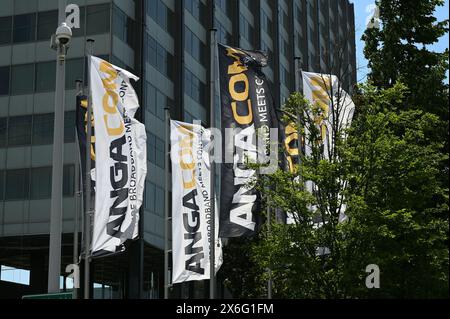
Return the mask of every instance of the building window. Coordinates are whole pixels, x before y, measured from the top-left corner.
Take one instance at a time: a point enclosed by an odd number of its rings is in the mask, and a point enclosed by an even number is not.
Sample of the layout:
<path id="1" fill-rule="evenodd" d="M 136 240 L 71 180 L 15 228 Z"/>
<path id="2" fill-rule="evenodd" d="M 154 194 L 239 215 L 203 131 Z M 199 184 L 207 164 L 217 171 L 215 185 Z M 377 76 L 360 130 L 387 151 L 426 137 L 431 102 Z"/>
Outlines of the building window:
<path id="1" fill-rule="evenodd" d="M 50 62 L 36 63 L 36 92 L 40 92 L 53 91 L 55 90 L 55 85 L 56 79 L 55 75 L 56 71 L 56 63 L 52 61 Z"/>
<path id="2" fill-rule="evenodd" d="M 164 150 L 164 141 L 160 139 L 151 133 L 147 132 L 147 156 L 149 161 L 159 167 L 164 169 L 165 165 Z"/>
<path id="3" fill-rule="evenodd" d="M 99 34 L 106 33 L 110 32 L 110 4 L 102 4 L 98 5 L 87 6 L 86 11 L 87 9 L 87 35 Z"/>
<path id="4" fill-rule="evenodd" d="M 0 148 L 6 146 L 7 138 L 7 122 L 8 118 L 0 118 Z"/>
<path id="5" fill-rule="evenodd" d="M 0 45 L 4 44 L 8 44 L 11 43 L 12 29 L 12 17 L 10 16 L 8 17 L 0 17 Z"/>
<path id="6" fill-rule="evenodd" d="M 34 41 L 36 34 L 36 13 L 28 14 L 18 15 L 14 16 L 13 40 L 15 44 L 16 43 Z"/>
<path id="7" fill-rule="evenodd" d="M 28 169 L 18 169 L 14 170 L 10 170 L 6 171 L 6 186 L 7 184 L 5 198 L 7 200 L 19 200 L 28 199 L 29 195 L 29 182 L 30 176 L 29 178 L 30 170 Z"/>
<path id="8" fill-rule="evenodd" d="M 10 67 L 8 66 L 4 66 L 6 67 L 0 67 L 0 96 L 3 95 L 8 95 L 9 93 L 9 87 Z"/>
<path id="9" fill-rule="evenodd" d="M 37 37 L 37 40 L 50 40 L 51 35 L 55 33 L 55 31 L 58 25 L 58 11 L 56 10 L 52 10 L 54 11 L 40 12 L 38 14 Z"/>
<path id="10" fill-rule="evenodd" d="M 5 183 L 4 182 L 5 172 L 4 170 L 0 170 L 0 200 L 4 200 Z"/>
<path id="11" fill-rule="evenodd" d="M 25 94 L 29 94 L 34 92 L 34 64 L 28 64 L 24 65 L 16 65 L 12 66 L 11 71 L 12 74 L 11 79 L 11 94 L 14 95 Z"/>
<path id="12" fill-rule="evenodd" d="M 171 79 L 172 74 L 171 70 L 173 60 L 173 56 L 152 37 L 149 35 L 147 35 L 147 43 L 146 48 L 147 46 L 146 58 L 149 63 L 157 70 L 162 74 Z"/>
<path id="13" fill-rule="evenodd" d="M 203 106 L 205 102 L 206 95 L 205 94 L 206 91 L 205 84 L 200 81 L 192 72 L 187 69 L 185 69 L 185 93 L 198 103 Z"/>
<path id="14" fill-rule="evenodd" d="M 75 111 L 67 111 L 69 112 L 65 112 L 64 123 L 64 142 L 67 143 L 71 143 L 75 142 L 75 138 L 76 132 L 75 128 L 76 120 L 76 115 Z"/>
<path id="15" fill-rule="evenodd" d="M 199 0 L 185 0 L 184 3 L 186 10 L 191 13 L 191 15 L 195 18 L 199 20 L 203 18 L 205 11 L 205 5 Z"/>
<path id="16" fill-rule="evenodd" d="M 160 200 L 164 198 L 164 189 L 157 186 L 155 188 L 155 198 L 159 200 L 157 200 L 155 200 L 155 213 L 160 216 L 164 216 L 164 212 L 165 204 L 164 200 Z"/>
<path id="17" fill-rule="evenodd" d="M 42 167 L 38 168 L 32 168 L 31 171 L 30 199 L 36 200 L 39 199 L 47 199 L 51 197 L 52 179 L 52 167 Z"/>
<path id="18" fill-rule="evenodd" d="M 272 22 L 267 14 L 264 10 L 262 10 L 261 19 L 261 26 L 263 30 L 267 33 L 267 35 L 271 36 L 273 31 L 273 26 Z"/>
<path id="19" fill-rule="evenodd" d="M 186 26 L 185 27 L 185 50 L 197 61 L 201 64 L 206 64 L 206 59 L 205 52 L 207 52 L 205 44 Z"/>
<path id="20" fill-rule="evenodd" d="M 232 37 L 231 35 L 221 23 L 216 19 L 215 21 L 215 25 L 217 29 L 217 36 L 219 43 L 225 44 L 229 44 L 231 41 Z"/>
<path id="21" fill-rule="evenodd" d="M 253 43 L 252 39 L 253 35 L 253 28 L 244 16 L 241 13 L 239 21 L 240 23 L 240 32 L 241 36 L 247 40 L 248 42 Z"/>
<path id="22" fill-rule="evenodd" d="M 115 6 L 113 8 L 113 33 L 121 40 L 126 43 L 131 47 L 134 47 L 134 43 L 133 41 L 135 33 L 134 30 L 134 21 L 129 17 L 121 10 Z"/>
<path id="23" fill-rule="evenodd" d="M 84 71 L 84 59 L 82 58 L 79 58 L 75 59 L 68 60 L 67 59 L 66 64 L 65 85 L 66 89 L 74 89 L 76 85 L 75 81 L 79 79 L 82 80 L 85 75 L 83 69 Z"/>
<path id="24" fill-rule="evenodd" d="M 220 8 L 226 16 L 230 16 L 231 15 L 232 1 L 226 0 L 214 0 L 215 2 L 216 7 Z M 251 0 L 253 1 L 255 0 Z"/>
<path id="25" fill-rule="evenodd" d="M 155 211 L 155 186 L 154 184 L 150 182 L 146 182 L 145 195 L 145 208 L 150 211 L 153 212 Z"/>
<path id="26" fill-rule="evenodd" d="M 170 34 L 173 34 L 173 29 L 171 28 L 173 24 L 173 12 L 160 0 L 150 0 L 147 9 L 147 14 L 160 26 Z"/>
<path id="27" fill-rule="evenodd" d="M 71 197 L 74 195 L 75 185 L 75 169 L 74 165 L 64 165 L 63 172 L 63 196 L 66 196 Z"/>
<path id="28" fill-rule="evenodd" d="M 31 145 L 31 133 L 32 119 L 31 115 L 27 116 L 18 116 L 9 118 L 8 133 L 8 146 L 14 146 Z"/>
<path id="29" fill-rule="evenodd" d="M 53 143 L 54 119 L 54 113 L 48 114 L 37 114 L 33 115 L 33 132 L 32 141 L 33 145 L 45 145 Z"/>

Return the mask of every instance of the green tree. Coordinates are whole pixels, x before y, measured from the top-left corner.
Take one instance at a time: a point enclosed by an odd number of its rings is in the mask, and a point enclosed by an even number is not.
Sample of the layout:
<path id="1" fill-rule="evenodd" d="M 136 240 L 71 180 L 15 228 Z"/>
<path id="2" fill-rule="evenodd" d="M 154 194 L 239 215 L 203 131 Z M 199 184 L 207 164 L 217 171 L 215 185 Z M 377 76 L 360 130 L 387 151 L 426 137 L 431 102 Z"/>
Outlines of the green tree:
<path id="1" fill-rule="evenodd" d="M 390 88 L 398 81 L 404 83 L 409 89 L 401 109 L 420 109 L 437 115 L 448 120 L 448 85 L 445 81 L 448 68 L 448 49 L 444 52 L 434 52 L 428 49 L 430 45 L 435 44 L 448 30 L 449 20 L 438 21 L 434 15 L 436 8 L 444 4 L 444 0 L 377 0 L 376 3 L 379 9 L 380 28 L 368 28 L 363 36 L 365 43 L 364 53 L 369 62 L 369 81 L 379 88 Z"/>
<path id="2" fill-rule="evenodd" d="M 438 177 L 443 173 L 440 168 L 448 156 L 441 153 L 442 143 L 436 137 L 435 127 L 442 124 L 438 116 L 418 110 L 393 111 L 403 104 L 408 92 L 403 84 L 395 84 L 392 88 L 378 89 L 372 86 L 363 86 L 358 100 L 361 111 L 357 117 L 346 141 L 341 140 L 336 143 L 337 158 L 321 159 L 320 147 L 313 146 L 312 156 L 303 157 L 298 170 L 304 180 L 313 180 L 318 189 L 310 194 L 296 179 L 298 174 L 279 170 L 276 174 L 263 176 L 256 182 L 259 189 L 269 201 L 271 207 L 279 207 L 294 214 L 296 223 L 292 225 L 271 224 L 271 231 L 262 231 L 260 240 L 251 247 L 253 261 L 262 275 L 258 277 L 262 291 L 269 274 L 268 267 L 272 270 L 275 297 L 294 298 L 441 297 L 448 297 L 448 189 L 440 184 Z M 370 264 L 377 264 L 381 270 L 381 289 L 368 289 L 365 285 L 365 267 Z M 314 109 L 298 95 L 294 95 L 288 100 L 286 109 L 303 111 L 306 106 Z M 347 222 L 339 223 L 339 215 L 342 211 L 335 199 L 342 192 L 345 196 Z M 328 221 L 321 227 L 315 227 L 313 220 L 319 214 Z M 328 247 L 329 254 L 318 254 L 318 247 Z M 348 181 L 348 185 L 342 186 L 342 180 Z"/>

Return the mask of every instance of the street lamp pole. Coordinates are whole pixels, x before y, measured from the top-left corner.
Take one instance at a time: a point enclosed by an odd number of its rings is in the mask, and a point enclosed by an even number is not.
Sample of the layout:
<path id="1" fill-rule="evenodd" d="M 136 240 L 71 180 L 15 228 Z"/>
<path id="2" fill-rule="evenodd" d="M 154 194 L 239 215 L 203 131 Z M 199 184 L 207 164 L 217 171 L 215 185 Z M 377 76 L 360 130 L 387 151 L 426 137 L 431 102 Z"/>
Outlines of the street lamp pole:
<path id="1" fill-rule="evenodd" d="M 71 30 L 65 23 L 65 0 L 59 0 L 59 25 L 56 31 L 56 35 L 52 39 L 52 47 L 57 51 L 56 60 L 56 76 L 55 99 L 54 130 L 52 164 L 52 188 L 51 203 L 50 226 L 49 258 L 48 279 L 48 293 L 56 293 L 60 291 L 61 250 L 62 218 L 62 211 L 63 207 L 62 202 L 63 172 L 64 122 L 65 82 L 65 62 L 68 46 L 71 36 Z"/>

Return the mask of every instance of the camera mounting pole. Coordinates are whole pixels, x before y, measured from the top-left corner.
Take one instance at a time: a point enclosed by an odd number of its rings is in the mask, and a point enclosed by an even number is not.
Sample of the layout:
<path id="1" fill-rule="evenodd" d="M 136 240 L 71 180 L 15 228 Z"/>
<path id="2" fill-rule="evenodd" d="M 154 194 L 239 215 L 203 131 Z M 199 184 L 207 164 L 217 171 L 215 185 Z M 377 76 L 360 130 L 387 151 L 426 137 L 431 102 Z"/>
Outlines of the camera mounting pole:
<path id="1" fill-rule="evenodd" d="M 48 279 L 48 293 L 60 293 L 61 254 L 62 216 L 63 207 L 62 202 L 63 174 L 64 129 L 65 76 L 65 64 L 67 52 L 72 35 L 71 28 L 64 22 L 66 0 L 59 0 L 59 24 L 54 35 L 51 40 L 51 47 L 56 49 L 56 76 L 55 99 L 54 130 L 52 164 L 52 190 L 51 201 L 50 224 L 49 258 Z"/>

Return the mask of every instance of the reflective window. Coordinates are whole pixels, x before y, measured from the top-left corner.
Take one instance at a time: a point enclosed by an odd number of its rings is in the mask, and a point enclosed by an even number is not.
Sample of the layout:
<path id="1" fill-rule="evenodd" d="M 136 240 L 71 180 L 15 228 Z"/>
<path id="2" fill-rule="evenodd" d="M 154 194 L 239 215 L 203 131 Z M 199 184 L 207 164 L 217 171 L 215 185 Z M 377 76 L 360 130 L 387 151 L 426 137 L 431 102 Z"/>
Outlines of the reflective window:
<path id="1" fill-rule="evenodd" d="M 76 59 L 71 59 L 66 61 L 66 65 L 65 84 L 66 89 L 74 89 L 76 85 L 75 81 L 79 79 L 83 81 L 84 73 L 83 71 L 84 67 L 84 60 L 83 58 L 80 58 Z"/>
<path id="2" fill-rule="evenodd" d="M 165 30 L 172 34 L 173 28 L 172 29 L 173 23 L 173 12 L 160 0 L 150 0 L 147 9 L 147 14 L 160 26 Z"/>
<path id="3" fill-rule="evenodd" d="M 205 96 L 206 92 L 205 84 L 198 79 L 192 72 L 187 69 L 185 69 L 185 93 L 193 99 L 193 100 L 202 105 L 204 104 L 206 95 Z"/>
<path id="4" fill-rule="evenodd" d="M 164 141 L 156 137 L 155 140 L 155 164 L 161 168 L 165 168 L 165 163 L 164 148 L 165 144 Z M 159 197 L 158 197 L 156 198 L 161 198 Z"/>
<path id="5" fill-rule="evenodd" d="M 67 111 L 69 112 L 65 112 L 64 125 L 64 142 L 67 143 L 71 143 L 75 142 L 75 135 L 76 133 L 75 128 L 76 116 L 75 111 Z"/>
<path id="6" fill-rule="evenodd" d="M 190 12 L 192 16 L 199 20 L 203 17 L 206 9 L 205 5 L 203 4 L 201 0 L 185 0 L 184 3 L 186 10 Z"/>
<path id="7" fill-rule="evenodd" d="M 4 182 L 5 172 L 4 170 L 0 170 L 0 200 L 4 200 L 4 193 L 5 187 L 4 189 L 5 184 Z"/>
<path id="8" fill-rule="evenodd" d="M 118 7 L 114 6 L 113 19 L 113 33 L 120 39 L 131 47 L 135 46 L 133 40 L 135 35 L 134 28 L 134 21 L 123 12 Z"/>
<path id="9" fill-rule="evenodd" d="M 55 90 L 56 74 L 56 63 L 53 61 L 50 62 L 36 63 L 36 92 L 40 92 L 53 91 Z"/>
<path id="10" fill-rule="evenodd" d="M 10 170 L 6 171 L 6 184 L 9 187 L 6 187 L 5 198 L 7 200 L 19 200 L 28 199 L 29 195 L 29 179 L 30 169 L 18 169 L 16 170 Z"/>
<path id="11" fill-rule="evenodd" d="M 155 185 L 153 184 L 154 183 L 146 182 L 145 195 L 145 208 L 150 211 L 153 212 L 155 211 Z"/>
<path id="12" fill-rule="evenodd" d="M 33 115 L 33 132 L 32 141 L 33 145 L 44 145 L 53 143 L 54 121 L 54 113 L 48 114 L 37 114 Z"/>
<path id="13" fill-rule="evenodd" d="M 169 78 L 172 76 L 173 56 L 152 37 L 149 35 L 147 35 L 147 47 L 146 58 L 149 63 L 162 74 Z"/>
<path id="14" fill-rule="evenodd" d="M 147 160 L 161 168 L 165 168 L 164 147 L 164 141 L 152 134 L 148 132 L 147 133 Z"/>
<path id="15" fill-rule="evenodd" d="M 201 64 L 206 64 L 206 56 L 205 52 L 207 52 L 205 44 L 187 27 L 185 25 L 185 50 L 197 61 Z"/>
<path id="16" fill-rule="evenodd" d="M 147 133 L 147 160 L 151 162 L 151 163 L 155 163 L 155 156 L 156 148 L 155 143 L 156 136 L 148 132 Z"/>
<path id="17" fill-rule="evenodd" d="M 18 116 L 9 118 L 8 133 L 8 146 L 12 146 L 31 145 L 31 133 L 32 119 L 31 115 L 27 116 Z"/>
<path id="18" fill-rule="evenodd" d="M 51 197 L 52 180 L 52 167 L 41 167 L 39 168 L 32 168 L 31 171 L 30 199 L 46 199 Z"/>
<path id="19" fill-rule="evenodd" d="M 9 83 L 10 71 L 10 67 L 8 66 L 4 66 L 6 67 L 0 67 L 0 95 L 8 95 L 9 93 Z"/>
<path id="20" fill-rule="evenodd" d="M 36 13 L 28 14 L 18 15 L 14 16 L 13 40 L 15 43 L 33 41 L 35 40 L 36 30 Z"/>
<path id="21" fill-rule="evenodd" d="M 146 104 L 145 102 L 146 110 L 149 112 L 155 115 L 156 115 L 156 88 L 153 86 L 148 82 L 146 82 Z"/>
<path id="22" fill-rule="evenodd" d="M 157 199 L 155 202 L 155 213 L 161 216 L 164 216 L 164 209 L 165 203 L 163 199 L 164 199 L 164 189 L 161 188 L 157 186 L 155 188 L 155 198 Z"/>
<path id="23" fill-rule="evenodd" d="M 94 5 L 86 7 L 87 13 L 87 30 L 86 34 L 89 35 L 105 33 L 110 33 L 110 4 L 102 4 L 100 5 Z"/>
<path id="24" fill-rule="evenodd" d="M 157 90 L 156 95 L 156 113 L 155 115 L 162 120 L 166 119 L 165 118 L 165 109 L 167 106 L 168 98 L 161 92 Z"/>
<path id="25" fill-rule="evenodd" d="M 75 183 L 75 169 L 74 165 L 65 165 L 63 169 L 63 196 L 72 196 L 74 195 Z"/>
<path id="26" fill-rule="evenodd" d="M 34 64 L 28 64 L 24 65 L 16 65 L 12 66 L 11 71 L 11 94 L 14 95 L 25 94 L 29 94 L 34 92 Z"/>
<path id="27" fill-rule="evenodd" d="M 0 147 L 4 147 L 6 146 L 7 138 L 7 124 L 8 118 L 4 117 L 6 118 L 0 118 Z"/>
<path id="28" fill-rule="evenodd" d="M 58 11 L 56 10 L 52 10 L 54 11 L 40 12 L 38 13 L 37 36 L 37 40 L 50 40 L 51 35 L 54 34 L 58 25 Z"/>
<path id="29" fill-rule="evenodd" d="M 8 44 L 11 43 L 12 31 L 12 17 L 10 16 L 8 17 L 0 17 L 0 45 L 4 44 Z"/>

